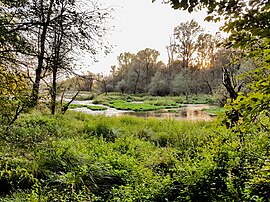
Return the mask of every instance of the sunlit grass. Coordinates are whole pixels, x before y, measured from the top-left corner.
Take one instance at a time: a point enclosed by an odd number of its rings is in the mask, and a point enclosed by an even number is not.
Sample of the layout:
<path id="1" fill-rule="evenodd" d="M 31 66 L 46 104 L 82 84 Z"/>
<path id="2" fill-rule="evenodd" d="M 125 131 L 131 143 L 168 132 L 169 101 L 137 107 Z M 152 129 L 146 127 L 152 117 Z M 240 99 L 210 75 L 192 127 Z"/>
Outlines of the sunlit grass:
<path id="1" fill-rule="evenodd" d="M 206 108 L 201 111 L 204 111 L 208 113 L 208 114 L 219 115 L 223 113 L 224 111 L 225 113 L 225 109 L 223 107 L 213 106 L 209 107 L 211 108 Z"/>
<path id="2" fill-rule="evenodd" d="M 164 97 L 156 96 L 144 96 L 146 95 L 141 96 L 137 95 L 107 94 L 108 95 L 103 94 L 98 96 L 93 100 L 94 105 L 95 104 L 102 104 L 121 110 L 145 111 L 149 111 L 163 109 L 178 108 L 183 106 L 183 104 L 212 104 L 215 102 L 214 101 L 211 97 L 207 96 L 200 95 L 196 96 L 191 96 L 187 99 L 183 96 L 168 96 Z"/>
<path id="3" fill-rule="evenodd" d="M 156 102 L 151 104 L 152 103 L 144 103 L 128 102 L 120 100 L 115 100 L 117 101 L 110 101 L 108 105 L 108 106 L 121 110 L 125 110 L 142 111 L 150 111 L 162 109 L 175 108 L 179 106 L 177 105 L 157 105 Z"/>
<path id="4" fill-rule="evenodd" d="M 70 104 L 69 107 L 71 109 L 82 108 L 86 107 L 85 108 L 95 111 L 100 111 L 105 110 L 108 108 L 103 106 L 98 106 L 83 104 Z"/>
<path id="5" fill-rule="evenodd" d="M 0 201 L 52 201 L 56 199 L 62 201 L 123 201 L 133 199 L 130 201 L 178 201 L 175 199 L 189 197 L 195 199 L 205 196 L 200 193 L 201 187 L 218 199 L 223 196 L 227 196 L 231 188 L 224 191 L 217 189 L 220 183 L 228 182 L 232 187 L 238 174 L 232 172 L 240 168 L 239 159 L 245 155 L 249 156 L 255 154 L 259 156 L 266 155 L 265 150 L 268 146 L 268 134 L 262 133 L 256 133 L 256 138 L 251 134 L 239 137 L 215 120 L 208 122 L 202 121 L 194 122 L 152 118 L 145 119 L 131 116 L 111 117 L 89 115 L 72 111 L 67 111 L 66 115 L 45 115 L 38 112 L 21 116 L 11 128 L 5 138 L 1 140 L 0 155 L 0 178 L 1 186 L 7 190 L 5 194 L 0 191 Z M 245 149 L 245 154 L 238 150 L 239 146 Z M 235 174 L 233 178 L 225 173 Z M 243 144 L 243 140 L 247 142 L 246 148 Z M 257 176 L 252 175 L 252 180 Z M 247 190 L 252 188 L 248 185 Z"/>

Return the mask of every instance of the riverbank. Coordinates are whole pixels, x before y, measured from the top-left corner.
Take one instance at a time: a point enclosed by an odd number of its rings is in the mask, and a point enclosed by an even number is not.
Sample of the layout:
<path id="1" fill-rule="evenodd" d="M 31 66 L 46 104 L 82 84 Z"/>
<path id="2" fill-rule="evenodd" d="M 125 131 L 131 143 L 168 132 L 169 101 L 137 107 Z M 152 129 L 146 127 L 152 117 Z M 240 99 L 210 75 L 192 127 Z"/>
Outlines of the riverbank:
<path id="1" fill-rule="evenodd" d="M 122 110 L 116 109 L 114 108 L 99 104 L 97 105 L 92 103 L 92 101 L 75 101 L 73 106 L 71 110 L 88 114 L 94 115 L 117 116 L 123 116 L 127 115 L 146 118 L 154 117 L 164 119 L 188 120 L 195 121 L 209 121 L 216 117 L 217 116 L 213 113 L 209 114 L 209 113 L 202 111 L 208 109 L 212 108 L 211 107 L 210 105 L 204 104 L 188 104 L 184 105 L 180 108 L 164 109 L 153 111 L 142 111 Z M 100 110 L 92 109 L 90 109 L 94 107 L 102 109 Z"/>
<path id="2" fill-rule="evenodd" d="M 108 116 L 114 116 L 129 115 L 141 117 L 146 118 L 151 117 L 164 118 L 168 118 L 180 120 L 210 120 L 216 115 L 213 113 L 209 114 L 208 111 L 202 111 L 211 108 L 214 101 L 211 97 L 207 96 L 191 96 L 188 100 L 182 96 L 168 96 L 164 97 L 152 96 L 136 96 L 117 94 L 110 94 L 106 95 L 102 94 L 102 95 L 96 97 L 92 100 L 76 100 L 70 105 L 72 110 L 94 115 L 101 114 Z M 78 97 L 82 99 L 82 96 Z"/>

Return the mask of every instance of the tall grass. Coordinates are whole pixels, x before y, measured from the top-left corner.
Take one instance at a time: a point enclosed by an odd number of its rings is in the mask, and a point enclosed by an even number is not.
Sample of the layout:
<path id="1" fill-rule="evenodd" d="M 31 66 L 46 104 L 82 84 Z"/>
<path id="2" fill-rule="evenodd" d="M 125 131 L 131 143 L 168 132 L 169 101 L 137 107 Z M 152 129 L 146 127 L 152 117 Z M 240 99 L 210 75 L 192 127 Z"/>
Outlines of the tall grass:
<path id="1" fill-rule="evenodd" d="M 268 158 L 268 135 L 264 133 L 250 134 L 244 137 L 238 135 L 220 125 L 219 122 L 193 122 L 151 118 L 145 119 L 130 116 L 116 117 L 94 116 L 72 112 L 68 112 L 65 116 L 61 115 L 53 116 L 36 113 L 22 116 L 10 130 L 8 135 L 0 144 L 0 201 L 236 201 L 241 198 L 241 200 L 251 201 L 255 198 L 263 202 L 269 192 L 267 188 L 267 174 L 262 173 L 261 169 L 267 169 L 269 165 L 259 157 Z"/>

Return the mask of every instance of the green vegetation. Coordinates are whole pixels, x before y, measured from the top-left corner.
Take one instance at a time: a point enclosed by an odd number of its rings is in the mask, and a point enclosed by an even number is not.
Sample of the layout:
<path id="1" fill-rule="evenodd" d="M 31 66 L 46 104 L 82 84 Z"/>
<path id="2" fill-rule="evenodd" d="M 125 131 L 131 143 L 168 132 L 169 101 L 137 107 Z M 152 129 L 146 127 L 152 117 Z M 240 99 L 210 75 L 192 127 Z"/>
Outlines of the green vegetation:
<path id="1" fill-rule="evenodd" d="M 207 95 L 194 95 L 186 97 L 187 96 L 151 96 L 143 94 L 139 95 L 133 95 L 127 94 L 125 95 L 117 93 L 109 93 L 107 94 L 101 94 L 95 97 L 93 101 L 94 104 L 107 104 L 111 101 L 118 100 L 129 102 L 142 102 L 150 104 L 159 106 L 166 105 L 171 105 L 171 106 L 179 104 L 213 104 L 215 103 L 215 99 L 211 96 Z"/>
<path id="2" fill-rule="evenodd" d="M 94 106 L 88 105 L 87 108 L 92 110 L 95 111 L 100 111 L 105 110 L 108 108 L 101 106 Z"/>
<path id="3" fill-rule="evenodd" d="M 87 100 L 91 100 L 95 97 L 94 96 L 93 94 L 85 93 L 80 93 L 76 98 L 76 100 L 82 101 Z"/>
<path id="4" fill-rule="evenodd" d="M 105 110 L 108 108 L 101 106 L 95 106 L 84 104 L 70 104 L 69 107 L 70 109 L 81 108 L 85 107 L 91 110 L 97 111 L 100 110 Z"/>
<path id="5" fill-rule="evenodd" d="M 225 109 L 221 107 L 216 106 L 212 106 L 209 108 L 202 109 L 202 111 L 204 111 L 210 114 L 219 115 L 225 112 Z"/>
<path id="6" fill-rule="evenodd" d="M 176 113 L 177 111 L 178 110 L 170 109 L 167 111 L 171 113 Z"/>
<path id="7" fill-rule="evenodd" d="M 83 104 L 70 104 L 69 107 L 70 109 L 81 108 L 86 107 L 89 105 Z"/>
<path id="8" fill-rule="evenodd" d="M 140 95 L 142 96 L 134 95 L 124 95 L 113 93 L 111 93 L 106 95 L 102 94 L 96 97 L 93 101 L 94 104 L 102 104 L 121 110 L 145 111 L 149 111 L 163 109 L 178 108 L 183 106 L 183 104 L 212 104 L 214 103 L 214 99 L 209 96 L 204 95 L 196 96 L 190 96 L 187 100 L 185 96 L 167 96 L 163 97 L 157 96 L 148 96 Z"/>
<path id="9" fill-rule="evenodd" d="M 1 131 L 0 164 L 1 201 L 113 201 L 198 201 L 260 201 L 267 201 L 270 194 L 269 189 L 269 180 L 267 172 L 269 168 L 268 157 L 268 134 L 262 132 L 249 134 L 242 136 L 234 133 L 217 122 L 193 122 L 169 120 L 149 119 L 145 120 L 137 117 L 116 117 L 92 116 L 80 113 L 67 113 L 65 116 L 61 115 L 51 116 L 34 113 L 22 116 L 8 132 Z"/>
<path id="10" fill-rule="evenodd" d="M 119 67 L 113 66 L 109 76 L 88 74 L 69 79 L 66 83 L 58 85 L 57 81 L 63 74 L 73 72 L 74 51 L 85 49 L 96 55 L 99 45 L 108 50 L 102 39 L 107 29 L 102 25 L 110 15 L 106 10 L 101 9 L 93 2 L 91 7 L 80 9 L 83 5 L 78 1 L 40 1 L 34 0 L 0 1 L 0 20 L 1 25 L 0 52 L 0 202 L 23 201 L 38 202 L 129 201 L 184 201 L 234 201 L 267 202 L 270 197 L 270 154 L 269 150 L 270 112 L 270 4 L 265 1 L 244 1 L 236 0 L 206 1 L 202 0 L 182 1 L 169 0 L 173 7 L 190 11 L 207 8 L 207 20 L 226 20 L 222 29 L 230 34 L 223 47 L 215 47 L 220 41 L 209 34 L 203 33 L 201 27 L 193 20 L 175 27 L 172 40 L 166 48 L 169 58 L 168 65 L 158 60 L 159 52 L 149 47 L 135 54 L 126 52 L 118 56 Z M 225 104 L 225 109 L 215 108 L 205 109 L 209 113 L 218 113 L 224 110 L 220 117 L 211 122 L 192 122 L 150 118 L 146 119 L 128 116 L 116 117 L 92 116 L 80 113 L 67 111 L 69 103 L 71 108 L 86 107 L 95 110 L 104 110 L 105 107 L 93 107 L 89 105 L 71 105 L 80 90 L 106 93 L 96 97 L 93 103 L 99 103 L 119 109 L 129 109 L 137 111 L 145 111 L 168 108 L 171 113 L 184 104 L 214 104 L 213 99 L 198 94 L 222 95 L 218 103 Z M 71 89 L 77 92 L 65 106 L 56 105 L 58 96 Z M 80 100 L 93 99 L 93 95 L 83 93 L 76 98 Z M 183 95 L 177 96 L 155 97 L 147 95 Z M 196 60 L 193 60 L 193 53 L 197 53 Z M 136 95 L 123 95 L 130 92 Z M 115 91 L 123 94 L 108 93 Z"/>
<path id="11" fill-rule="evenodd" d="M 141 111 L 151 111 L 161 109 L 175 108 L 180 106 L 178 105 L 164 105 L 166 106 L 161 105 L 161 106 L 153 104 L 141 103 L 137 103 L 127 102 L 119 100 L 115 100 L 117 101 L 110 101 L 108 105 L 111 107 L 122 110 L 126 110 Z"/>
<path id="12" fill-rule="evenodd" d="M 166 109 L 179 108 L 184 106 L 184 104 L 214 104 L 214 99 L 209 96 L 204 95 L 196 96 L 191 96 L 187 99 L 183 96 L 168 96 L 162 97 L 158 96 L 132 95 L 125 95 L 114 93 L 110 93 L 108 94 L 101 94 L 96 97 L 93 101 L 94 104 L 101 104 L 120 110 L 146 111 L 151 111 L 155 110 Z M 85 107 L 92 110 L 106 110 L 106 107 L 98 106 L 93 106 L 85 104 L 70 104 L 69 108 L 72 109 Z M 175 110 L 170 110 L 170 112 L 175 112 Z M 80 93 L 78 97 L 81 97 Z"/>

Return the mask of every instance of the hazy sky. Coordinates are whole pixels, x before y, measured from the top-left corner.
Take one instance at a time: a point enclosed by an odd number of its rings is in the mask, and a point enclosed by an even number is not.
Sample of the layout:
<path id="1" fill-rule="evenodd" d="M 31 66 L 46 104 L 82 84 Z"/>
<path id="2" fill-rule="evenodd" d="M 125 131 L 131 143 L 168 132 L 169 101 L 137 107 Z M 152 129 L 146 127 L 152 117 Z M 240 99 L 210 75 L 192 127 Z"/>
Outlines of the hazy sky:
<path id="1" fill-rule="evenodd" d="M 167 56 L 166 47 L 169 43 L 169 39 L 173 32 L 174 27 L 178 25 L 182 22 L 190 21 L 190 20 L 195 19 L 205 30 L 207 32 L 214 34 L 218 31 L 220 24 L 205 22 L 204 21 L 205 12 L 194 13 L 190 14 L 186 12 L 178 10 L 174 10 L 167 4 L 162 4 L 160 0 L 154 3 L 150 0 L 99 0 L 100 3 L 107 7 L 112 6 L 114 9 L 113 15 L 114 19 L 109 20 L 108 26 L 115 26 L 114 31 L 111 31 L 107 37 L 110 44 L 115 47 L 112 50 L 113 53 L 107 55 L 99 54 L 97 58 L 99 62 L 94 63 L 86 59 L 84 61 L 85 69 L 94 73 L 101 73 L 108 74 L 112 65 L 118 65 L 117 61 L 117 57 L 120 53 L 127 52 L 135 53 L 146 48 L 150 48 L 158 50 L 160 54 L 159 60 L 167 62 Z"/>

